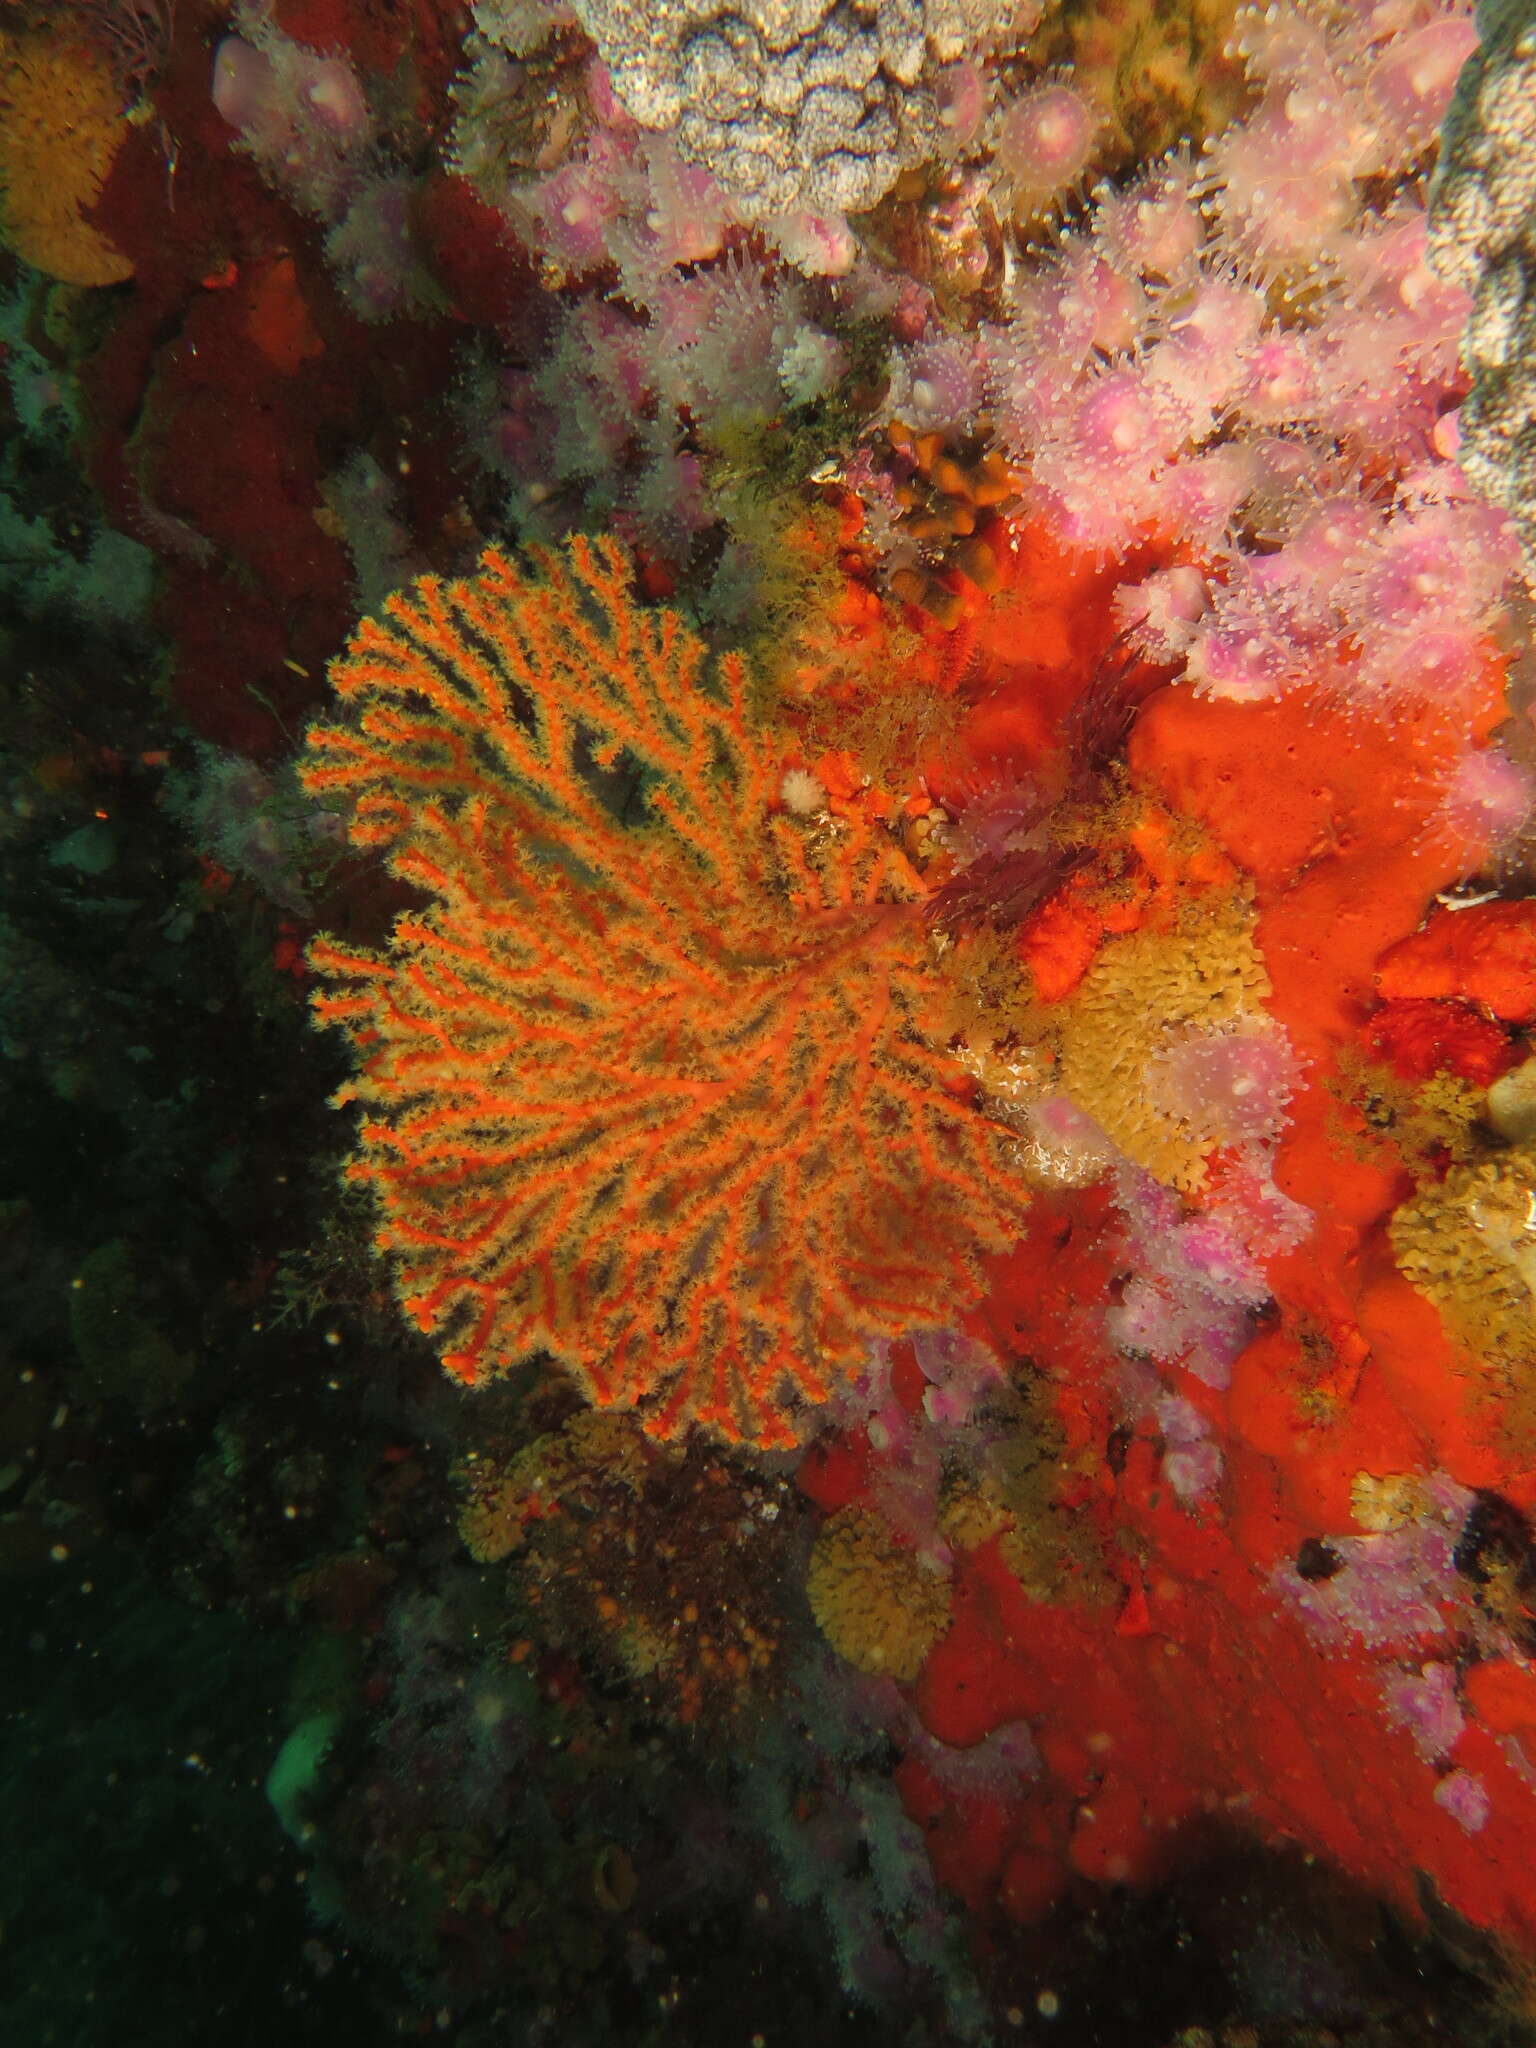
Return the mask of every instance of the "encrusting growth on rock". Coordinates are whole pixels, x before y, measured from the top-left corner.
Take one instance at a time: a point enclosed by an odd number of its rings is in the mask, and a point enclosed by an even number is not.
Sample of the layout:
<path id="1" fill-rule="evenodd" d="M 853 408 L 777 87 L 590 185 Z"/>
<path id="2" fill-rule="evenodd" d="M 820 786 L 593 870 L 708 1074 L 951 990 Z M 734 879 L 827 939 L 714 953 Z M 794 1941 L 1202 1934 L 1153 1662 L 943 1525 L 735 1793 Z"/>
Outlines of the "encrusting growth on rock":
<path id="1" fill-rule="evenodd" d="M 794 1411 L 861 1366 L 869 1338 L 946 1324 L 980 1294 L 977 1252 L 1009 1247 L 1021 1232 L 1025 1198 L 1010 1164 L 1013 1135 L 972 1106 L 961 1068 L 923 1029 L 945 1006 L 919 903 L 925 884 L 884 824 L 853 807 L 845 818 L 795 817 L 782 807 L 783 763 L 772 737 L 749 724 L 745 665 L 729 656 L 709 675 L 705 649 L 675 613 L 638 607 L 620 548 L 579 539 L 526 575 L 493 550 L 470 580 L 425 579 L 362 626 L 332 678 L 349 718 L 312 728 L 302 778 L 311 794 L 349 799 L 353 843 L 386 850 L 392 872 L 431 899 L 425 911 L 403 915 L 382 954 L 316 940 L 310 962 L 330 982 L 316 1013 L 352 1033 L 362 1070 L 337 1099 L 365 1105 L 352 1176 L 374 1184 L 406 1311 L 439 1341 L 448 1370 L 470 1384 L 543 1350 L 562 1360 L 597 1406 L 639 1409 L 650 1433 L 669 1438 L 695 1420 L 729 1439 L 771 1446 L 795 1441 Z"/>

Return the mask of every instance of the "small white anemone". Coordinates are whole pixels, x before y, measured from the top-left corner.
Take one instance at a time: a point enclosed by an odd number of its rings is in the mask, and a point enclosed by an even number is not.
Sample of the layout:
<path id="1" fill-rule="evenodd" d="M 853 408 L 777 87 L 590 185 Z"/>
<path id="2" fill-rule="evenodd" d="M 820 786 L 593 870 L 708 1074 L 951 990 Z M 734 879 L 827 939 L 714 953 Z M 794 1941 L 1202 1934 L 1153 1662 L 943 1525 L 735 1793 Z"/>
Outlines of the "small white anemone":
<path id="1" fill-rule="evenodd" d="M 812 817 L 824 811 L 827 801 L 826 789 L 814 774 L 802 768 L 791 768 L 785 772 L 780 785 L 780 798 L 788 812 L 797 817 Z"/>

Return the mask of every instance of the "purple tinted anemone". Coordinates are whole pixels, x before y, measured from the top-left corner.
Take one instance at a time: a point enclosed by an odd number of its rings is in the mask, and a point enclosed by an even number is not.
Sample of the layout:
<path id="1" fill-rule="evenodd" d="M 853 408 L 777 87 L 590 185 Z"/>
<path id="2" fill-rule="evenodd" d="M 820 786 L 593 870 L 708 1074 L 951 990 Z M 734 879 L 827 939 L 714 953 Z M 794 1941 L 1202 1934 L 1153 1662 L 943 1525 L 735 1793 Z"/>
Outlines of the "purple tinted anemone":
<path id="1" fill-rule="evenodd" d="M 1149 380 L 1207 424 L 1234 398 L 1245 383 L 1248 357 L 1258 340 L 1265 313 L 1264 299 L 1252 286 L 1217 275 L 1203 276 L 1193 294 L 1171 318 L 1165 337 L 1149 353 L 1145 363 Z"/>
<path id="2" fill-rule="evenodd" d="M 1152 468 L 1169 458 L 1183 435 L 1176 408 L 1151 385 L 1139 368 L 1110 371 L 1089 380 L 1079 398 L 1070 430 L 1088 468 L 1110 462 L 1122 462 L 1132 471 Z"/>
<path id="3" fill-rule="evenodd" d="M 1235 703 L 1256 703 L 1277 699 L 1296 676 L 1296 650 L 1289 640 L 1262 619 L 1237 615 L 1224 606 L 1195 628 L 1190 640 L 1185 667 L 1186 678 L 1202 696 Z"/>
<path id="4" fill-rule="evenodd" d="M 1133 639 L 1138 649 L 1155 662 L 1173 662 L 1186 652 L 1193 639 L 1195 627 L 1207 609 L 1209 599 L 1205 578 L 1198 569 L 1183 565 L 1154 572 L 1138 584 L 1121 586 L 1113 601 L 1117 622 Z"/>
<path id="5" fill-rule="evenodd" d="M 619 199 L 601 166 L 590 159 L 570 162 L 546 178 L 529 199 L 529 208 L 538 223 L 538 239 L 543 249 L 570 274 L 577 275 L 599 267 L 608 260 L 608 237 L 619 216 Z"/>
<path id="6" fill-rule="evenodd" d="M 656 260 L 665 267 L 694 263 L 716 256 L 724 246 L 729 209 L 725 192 L 704 168 L 682 163 L 670 149 L 653 139 L 645 153 L 650 192 L 643 225 L 653 241 Z"/>
<path id="7" fill-rule="evenodd" d="M 1004 111 L 997 129 L 995 161 L 1023 201 L 1046 198 L 1076 183 L 1088 169 L 1104 120 L 1085 97 L 1063 81 L 1031 87 Z"/>
<path id="8" fill-rule="evenodd" d="M 347 59 L 337 57 L 316 59 L 301 83 L 302 98 L 306 107 L 320 125 L 343 145 L 366 139 L 371 123 L 368 107 L 360 84 Z"/>
<path id="9" fill-rule="evenodd" d="M 1222 230 L 1235 255 L 1266 264 L 1307 268 L 1328 255 L 1351 224 L 1357 206 L 1352 177 L 1365 149 L 1359 126 L 1345 102 L 1314 81 L 1283 94 L 1271 93 L 1249 120 L 1218 137 L 1207 157 L 1208 180 L 1220 193 Z"/>
<path id="10" fill-rule="evenodd" d="M 225 36 L 215 50 L 211 89 L 214 106 L 229 126 L 246 132 L 272 116 L 276 102 L 275 73 L 270 59 L 238 35 Z"/>
<path id="11" fill-rule="evenodd" d="M 1214 1300 L 1246 1306 L 1265 1300 L 1267 1290 L 1263 1277 L 1249 1253 L 1228 1228 L 1213 1216 L 1200 1216 L 1182 1226 L 1167 1246 L 1165 1273 L 1182 1284 L 1191 1285 Z"/>
<path id="12" fill-rule="evenodd" d="M 1314 407 L 1318 393 L 1318 374 L 1314 354 L 1305 335 L 1277 330 L 1264 334 L 1247 352 L 1242 383 L 1235 397 L 1246 420 L 1258 423 L 1279 423 L 1304 415 Z"/>
<path id="13" fill-rule="evenodd" d="M 1208 1210 L 1257 1258 L 1269 1258 L 1294 1249 L 1306 1240 L 1314 1226 L 1314 1212 L 1284 1193 L 1276 1184 L 1262 1155 L 1225 1174 Z"/>
<path id="14" fill-rule="evenodd" d="M 1224 545 L 1244 501 L 1250 496 L 1258 479 L 1259 463 L 1255 451 L 1239 443 L 1228 443 L 1173 462 L 1157 480 L 1157 520 L 1166 531 L 1197 543 L 1203 550 Z"/>
<path id="15" fill-rule="evenodd" d="M 1201 215 L 1194 194 L 1194 172 L 1185 158 L 1177 157 L 1142 174 L 1123 194 L 1109 194 L 1097 207 L 1096 239 L 1124 272 L 1170 281 L 1190 273 L 1203 238 Z"/>
<path id="16" fill-rule="evenodd" d="M 1437 1785 L 1432 1797 L 1468 1833 L 1478 1833 L 1485 1826 L 1491 1809 L 1490 1797 L 1485 1781 L 1480 1775 L 1463 1769 L 1450 1772 Z"/>
<path id="17" fill-rule="evenodd" d="M 1521 836 L 1529 822 L 1536 797 L 1536 783 L 1530 770 L 1495 748 L 1474 751 L 1459 762 L 1449 778 L 1435 823 L 1444 835 L 1476 857 L 1507 851 Z"/>
<path id="18" fill-rule="evenodd" d="M 374 123 L 360 80 L 345 56 L 323 57 L 282 33 L 268 17 L 248 20 L 251 36 L 226 35 L 216 49 L 210 88 L 213 103 L 272 184 L 320 220 L 334 225 L 373 159 Z"/>
<path id="19" fill-rule="evenodd" d="M 1148 1078 L 1151 1091 L 1160 1105 L 1200 1137 L 1225 1146 L 1245 1147 L 1275 1139 L 1285 1120 L 1286 1108 L 1299 1080 L 1299 1066 L 1282 1029 L 1267 1020 L 1253 1019 L 1224 1030 L 1189 1029 L 1163 1055 Z"/>
<path id="20" fill-rule="evenodd" d="M 789 262 L 807 276 L 844 277 L 854 266 L 860 247 L 845 217 L 840 214 L 816 214 L 800 211 L 763 220 L 758 227 Z"/>
<path id="21" fill-rule="evenodd" d="M 977 1406 L 1005 1380 L 997 1359 L 981 1345 L 960 1333 L 920 1331 L 912 1339 L 915 1359 L 927 1383 L 922 1405 L 929 1421 L 937 1426 L 968 1423 Z"/>
<path id="22" fill-rule="evenodd" d="M 937 1782 L 957 1798 L 998 1798 L 1016 1790 L 1021 1782 L 1041 1775 L 1041 1758 L 1028 1723 L 1020 1720 L 1003 1724 L 971 1747 L 957 1747 L 942 1742 L 921 1730 L 927 1740 L 913 1739 L 909 1753 L 916 1753 Z M 917 1731 L 923 1726 L 913 1715 Z"/>
<path id="23" fill-rule="evenodd" d="M 1162 1475 L 1184 1505 L 1193 1505 L 1209 1496 L 1220 1483 L 1225 1464 L 1219 1446 L 1210 1436 L 1206 1418 L 1193 1403 L 1179 1395 L 1164 1395 L 1153 1402 L 1153 1415 L 1165 1445 L 1161 1466 Z"/>
<path id="24" fill-rule="evenodd" d="M 1106 1313 L 1106 1330 L 1112 1344 L 1168 1364 L 1179 1364 L 1195 1378 L 1219 1391 L 1230 1384 L 1232 1368 L 1251 1336 L 1245 1311 L 1240 1305 L 1215 1302 L 1201 1290 L 1177 1291 L 1165 1282 L 1137 1275 L 1125 1284 L 1120 1302 Z"/>
<path id="25" fill-rule="evenodd" d="M 1430 1661 L 1416 1668 L 1392 1672 L 1384 1682 L 1383 1695 L 1389 1721 L 1408 1732 L 1421 1759 L 1432 1764 L 1451 1753 L 1465 1726 L 1465 1718 L 1457 1696 L 1455 1668 L 1447 1662 Z"/>
<path id="26" fill-rule="evenodd" d="M 1289 1562 L 1271 1573 L 1271 1584 L 1284 1603 L 1297 1612 L 1316 1641 L 1340 1649 L 1353 1640 L 1371 1647 L 1407 1651 L 1443 1636 L 1455 1611 L 1466 1606 L 1466 1583 L 1454 1569 L 1455 1537 L 1438 1519 L 1356 1537 L 1330 1537 L 1329 1544 L 1341 1565 L 1328 1579 L 1304 1580 Z"/>
<path id="27" fill-rule="evenodd" d="M 824 1412 L 836 1426 L 853 1429 L 863 1427 L 872 1446 L 881 1453 L 901 1455 L 910 1448 L 915 1432 L 913 1420 L 896 1395 L 893 1382 L 889 1343 L 881 1339 L 867 1345 L 865 1369 L 850 1381 L 839 1384 Z"/>
<path id="28" fill-rule="evenodd" d="M 923 342 L 893 360 L 892 409 L 915 431 L 949 428 L 970 420 L 978 405 L 981 382 L 980 366 L 974 344 L 956 337 L 946 337 Z"/>
<path id="29" fill-rule="evenodd" d="M 1369 82 L 1371 99 L 1396 132 L 1426 143 L 1446 114 L 1461 68 L 1478 44 L 1478 29 L 1468 14 L 1441 14 L 1408 33 L 1395 35 L 1373 60 Z"/>
<path id="30" fill-rule="evenodd" d="M 937 73 L 934 82 L 934 99 L 938 117 L 952 145 L 957 149 L 964 149 L 975 140 L 986 111 L 988 90 L 986 76 L 980 65 L 967 57 L 949 65 Z"/>
<path id="31" fill-rule="evenodd" d="M 327 259 L 341 275 L 349 303 L 362 318 L 373 321 L 391 318 L 410 308 L 418 290 L 410 229 L 411 180 L 401 173 L 362 185 L 325 241 Z"/>
<path id="32" fill-rule="evenodd" d="M 1197 1443 L 1175 1447 L 1165 1452 L 1161 1466 L 1162 1475 L 1182 1503 L 1190 1507 L 1211 1496 L 1219 1486 L 1224 1469 L 1224 1461 L 1219 1446 L 1207 1437 Z"/>

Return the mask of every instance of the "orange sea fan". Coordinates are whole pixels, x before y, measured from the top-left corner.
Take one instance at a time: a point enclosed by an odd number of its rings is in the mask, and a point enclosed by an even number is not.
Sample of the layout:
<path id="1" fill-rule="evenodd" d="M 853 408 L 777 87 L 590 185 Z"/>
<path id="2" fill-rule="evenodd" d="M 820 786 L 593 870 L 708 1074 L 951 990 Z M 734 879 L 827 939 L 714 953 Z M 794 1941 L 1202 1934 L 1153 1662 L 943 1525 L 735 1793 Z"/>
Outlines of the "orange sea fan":
<path id="1" fill-rule="evenodd" d="M 564 1362 L 598 1406 L 639 1409 L 651 1433 L 670 1437 L 692 1420 L 764 1447 L 794 1442 L 796 1416 L 861 1363 L 868 1338 L 945 1324 L 980 1295 L 977 1253 L 1016 1241 L 1026 1199 L 1009 1164 L 1013 1137 L 971 1105 L 959 1066 L 924 1037 L 924 1021 L 944 1014 L 940 968 L 921 916 L 922 879 L 878 820 L 792 817 L 778 800 L 782 766 L 773 738 L 749 722 L 745 666 L 734 656 L 714 664 L 676 613 L 639 607 L 619 548 L 577 539 L 565 554 L 533 550 L 534 576 L 492 551 L 470 580 L 425 579 L 362 626 L 332 679 L 351 716 L 312 728 L 302 778 L 311 793 L 348 799 L 354 843 L 386 849 L 392 871 L 427 894 L 429 908 L 400 918 L 384 954 L 315 941 L 310 961 L 332 984 L 315 1009 L 353 1034 L 361 1073 L 338 1097 L 367 1105 L 352 1175 L 375 1185 L 405 1308 L 470 1383 L 544 1349 Z"/>

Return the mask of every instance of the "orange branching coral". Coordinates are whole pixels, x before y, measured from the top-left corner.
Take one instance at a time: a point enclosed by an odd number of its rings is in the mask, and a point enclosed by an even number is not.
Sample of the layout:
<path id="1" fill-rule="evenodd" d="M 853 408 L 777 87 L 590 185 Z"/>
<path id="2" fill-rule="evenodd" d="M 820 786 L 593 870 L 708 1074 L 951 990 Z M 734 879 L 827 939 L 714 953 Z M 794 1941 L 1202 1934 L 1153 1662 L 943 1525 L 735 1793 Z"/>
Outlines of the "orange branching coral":
<path id="1" fill-rule="evenodd" d="M 924 1020 L 941 1013 L 939 971 L 920 916 L 922 881 L 890 831 L 868 816 L 798 818 L 779 802 L 780 756 L 748 720 L 745 666 L 729 656 L 709 675 L 705 651 L 675 613 L 639 608 L 617 546 L 576 540 L 565 557 L 540 550 L 532 577 L 493 551 L 468 581 L 426 579 L 363 625 L 332 678 L 352 717 L 311 730 L 305 786 L 350 799 L 353 842 L 388 850 L 392 870 L 433 899 L 423 914 L 402 916 L 383 955 L 317 940 L 310 959 L 335 985 L 315 1007 L 355 1036 L 362 1074 L 341 1096 L 367 1105 L 353 1175 L 375 1184 L 405 1308 L 467 1383 L 544 1349 L 565 1363 L 597 1406 L 640 1409 L 651 1434 L 672 1437 L 691 1420 L 766 1447 L 794 1441 L 793 1412 L 860 1364 L 868 1338 L 946 1322 L 980 1295 L 977 1252 L 1016 1240 L 1025 1199 L 1009 1166 L 1010 1134 L 970 1104 L 957 1064 L 924 1037 Z"/>

